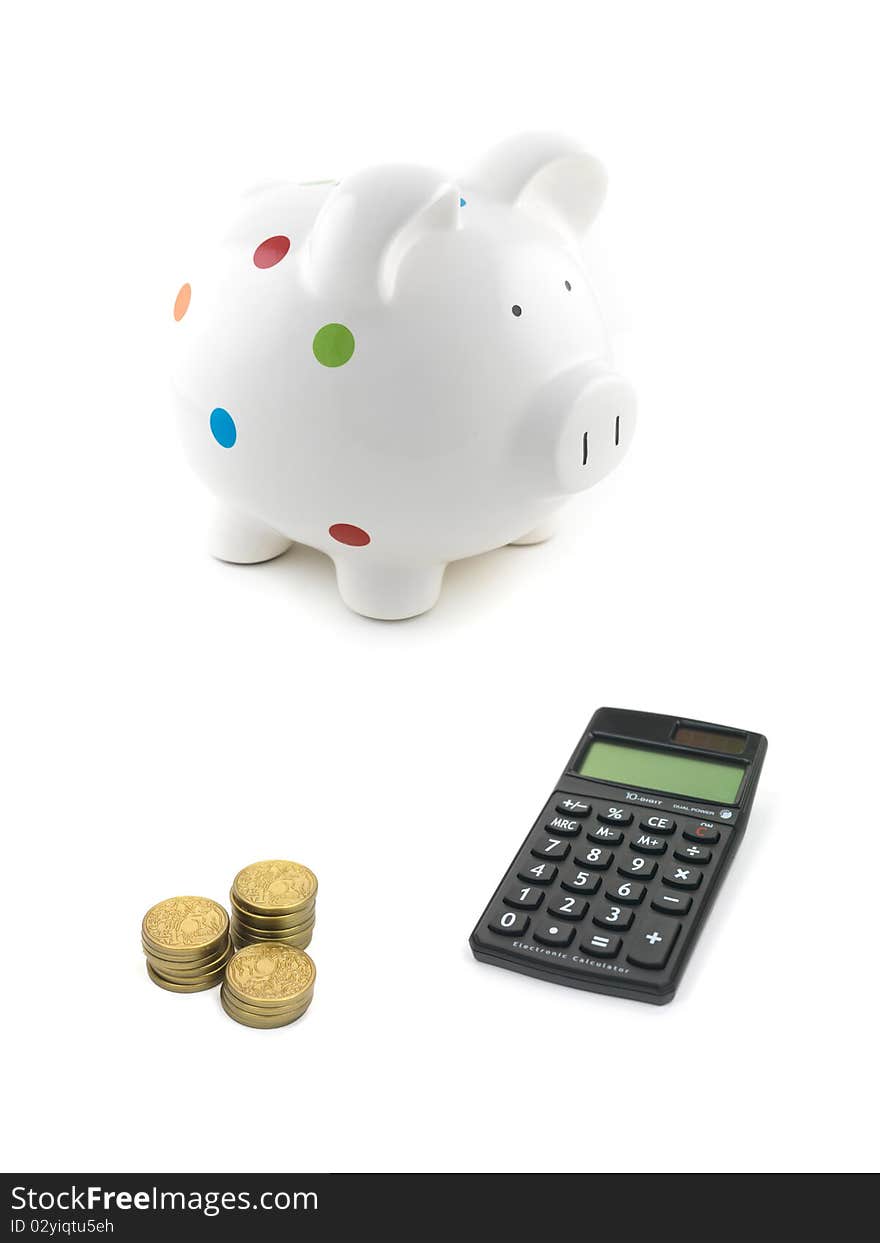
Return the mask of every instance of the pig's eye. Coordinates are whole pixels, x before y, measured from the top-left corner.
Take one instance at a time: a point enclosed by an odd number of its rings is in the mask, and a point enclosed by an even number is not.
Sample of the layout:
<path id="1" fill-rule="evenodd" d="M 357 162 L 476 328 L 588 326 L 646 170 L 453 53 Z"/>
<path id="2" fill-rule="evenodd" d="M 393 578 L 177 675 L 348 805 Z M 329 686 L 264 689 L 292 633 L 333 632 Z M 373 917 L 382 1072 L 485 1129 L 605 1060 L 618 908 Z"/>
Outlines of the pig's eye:
<path id="1" fill-rule="evenodd" d="M 522 313 L 522 309 L 520 305 L 514 304 L 511 309 L 514 316 L 519 317 Z"/>
<path id="2" fill-rule="evenodd" d="M 572 287 L 570 281 L 566 280 L 565 281 L 564 283 L 565 289 L 570 292 Z"/>

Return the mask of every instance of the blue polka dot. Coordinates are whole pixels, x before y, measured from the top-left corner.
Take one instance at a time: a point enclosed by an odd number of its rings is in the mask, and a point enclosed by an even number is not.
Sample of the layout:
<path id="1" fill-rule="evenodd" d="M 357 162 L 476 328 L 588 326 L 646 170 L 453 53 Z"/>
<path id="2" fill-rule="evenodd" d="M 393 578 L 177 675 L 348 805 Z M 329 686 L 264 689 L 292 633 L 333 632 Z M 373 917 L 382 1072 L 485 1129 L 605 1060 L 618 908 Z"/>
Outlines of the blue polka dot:
<path id="1" fill-rule="evenodd" d="M 466 206 L 466 200 L 462 197 L 460 197 L 460 207 L 462 207 Z"/>
<path id="2" fill-rule="evenodd" d="M 213 410 L 210 417 L 210 428 L 215 439 L 223 448 L 230 448 L 236 443 L 237 432 L 234 420 L 226 410 L 218 407 Z"/>

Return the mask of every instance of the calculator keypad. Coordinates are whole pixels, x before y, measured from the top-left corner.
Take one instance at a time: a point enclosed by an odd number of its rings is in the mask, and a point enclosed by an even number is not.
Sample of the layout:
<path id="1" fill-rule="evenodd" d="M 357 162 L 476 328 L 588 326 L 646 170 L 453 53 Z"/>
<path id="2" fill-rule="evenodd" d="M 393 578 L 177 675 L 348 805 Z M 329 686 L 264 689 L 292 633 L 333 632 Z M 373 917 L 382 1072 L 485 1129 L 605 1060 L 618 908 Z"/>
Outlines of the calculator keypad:
<path id="1" fill-rule="evenodd" d="M 489 930 L 514 942 L 508 952 L 530 958 L 548 954 L 563 962 L 566 970 L 657 974 L 667 967 L 712 874 L 728 846 L 729 827 L 647 811 L 610 800 L 606 802 L 557 791 L 524 844 L 508 880 L 487 912 Z"/>

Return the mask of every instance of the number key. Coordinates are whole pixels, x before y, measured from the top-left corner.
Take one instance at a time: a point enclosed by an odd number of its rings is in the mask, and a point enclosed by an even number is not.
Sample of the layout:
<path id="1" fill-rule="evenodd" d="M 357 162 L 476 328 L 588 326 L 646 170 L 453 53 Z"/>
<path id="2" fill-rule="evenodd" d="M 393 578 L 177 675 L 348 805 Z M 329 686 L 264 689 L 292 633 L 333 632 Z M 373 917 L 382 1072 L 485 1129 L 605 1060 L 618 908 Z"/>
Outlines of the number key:
<path id="1" fill-rule="evenodd" d="M 622 807 L 616 804 L 599 804 L 597 807 L 597 818 L 604 823 L 614 824 L 624 826 L 631 824 L 633 820 L 633 814 L 629 808 Z"/>
<path id="2" fill-rule="evenodd" d="M 562 888 L 572 893 L 583 894 L 594 894 L 600 886 L 602 877 L 590 871 L 570 869 L 562 875 L 561 882 Z"/>
<path id="3" fill-rule="evenodd" d="M 549 863 L 536 863 L 529 867 L 526 860 L 517 874 L 519 879 L 528 883 L 546 885 L 550 884 L 555 879 L 558 869 Z"/>
<path id="4" fill-rule="evenodd" d="M 541 859 L 561 860 L 566 858 L 570 850 L 570 843 L 558 838 L 548 836 L 541 839 L 538 844 L 531 849 L 531 854 L 535 857 Z"/>
<path id="5" fill-rule="evenodd" d="M 626 880 L 608 889 L 605 896 L 612 902 L 621 902 L 628 905 L 638 905 L 643 901 L 646 891 L 646 887 L 631 880 Z"/>
<path id="6" fill-rule="evenodd" d="M 530 917 L 524 913 L 508 910 L 498 913 L 489 921 L 489 929 L 496 934 L 507 936 L 515 936 L 524 933 L 530 924 Z"/>
<path id="7" fill-rule="evenodd" d="M 621 875 L 648 880 L 652 878 L 656 872 L 657 868 L 656 862 L 644 856 L 636 855 L 620 864 L 617 870 Z"/>
<path id="8" fill-rule="evenodd" d="M 539 908 L 545 894 L 539 887 L 531 885 L 514 885 L 505 894 L 503 900 L 506 905 L 526 910 L 533 910 Z"/>
<path id="9" fill-rule="evenodd" d="M 593 921 L 597 926 L 610 928 L 622 931 L 630 927 L 633 920 L 633 912 L 620 906 L 609 903 L 604 903 L 597 908 L 593 916 Z"/>
<path id="10" fill-rule="evenodd" d="M 547 914 L 552 917 L 575 921 L 583 919 L 589 905 L 585 898 L 565 895 L 561 895 L 552 905 L 547 908 Z"/>
<path id="11" fill-rule="evenodd" d="M 594 846 L 582 848 L 579 854 L 575 856 L 575 861 L 579 864 L 598 870 L 606 870 L 610 865 L 613 859 L 613 854 L 611 850 Z"/>

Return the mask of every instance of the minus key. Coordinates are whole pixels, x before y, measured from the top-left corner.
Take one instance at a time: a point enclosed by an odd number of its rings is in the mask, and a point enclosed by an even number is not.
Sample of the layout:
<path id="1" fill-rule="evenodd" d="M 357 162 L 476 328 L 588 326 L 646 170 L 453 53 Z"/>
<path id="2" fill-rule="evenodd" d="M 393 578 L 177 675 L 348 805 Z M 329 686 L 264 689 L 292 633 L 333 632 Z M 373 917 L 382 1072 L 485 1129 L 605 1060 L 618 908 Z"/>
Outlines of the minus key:
<path id="1" fill-rule="evenodd" d="M 688 912 L 692 904 L 692 896 L 682 894 L 659 893 L 652 899 L 651 906 L 654 910 L 672 914 L 683 915 Z"/>

